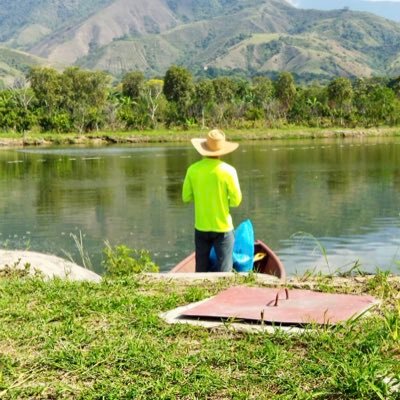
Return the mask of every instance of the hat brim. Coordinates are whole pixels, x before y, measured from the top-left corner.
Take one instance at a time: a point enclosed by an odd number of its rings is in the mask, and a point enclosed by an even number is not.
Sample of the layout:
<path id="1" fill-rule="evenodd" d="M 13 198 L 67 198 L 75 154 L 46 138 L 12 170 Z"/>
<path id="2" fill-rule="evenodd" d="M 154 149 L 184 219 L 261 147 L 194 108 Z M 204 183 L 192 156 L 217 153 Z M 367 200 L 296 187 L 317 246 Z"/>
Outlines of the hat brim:
<path id="1" fill-rule="evenodd" d="M 192 144 L 199 153 L 203 156 L 220 156 L 228 154 L 234 151 L 239 147 L 238 143 L 229 142 L 225 142 L 223 148 L 219 150 L 215 151 L 210 150 L 207 146 L 206 143 L 206 139 L 202 139 L 194 138 L 190 140 Z"/>

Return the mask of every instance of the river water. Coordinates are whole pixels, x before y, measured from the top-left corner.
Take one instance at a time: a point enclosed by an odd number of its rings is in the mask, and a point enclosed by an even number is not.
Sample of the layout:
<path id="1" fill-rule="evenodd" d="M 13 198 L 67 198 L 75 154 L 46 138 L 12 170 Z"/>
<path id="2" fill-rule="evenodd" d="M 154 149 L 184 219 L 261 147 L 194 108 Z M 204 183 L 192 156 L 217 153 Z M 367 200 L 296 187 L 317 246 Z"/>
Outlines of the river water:
<path id="1" fill-rule="evenodd" d="M 190 145 L 136 145 L 89 147 L 61 147 L 6 149 L 0 150 L 0 248 L 27 249 L 72 257 L 77 263 L 82 264 L 74 238 L 82 237 L 84 250 L 88 253 L 97 272 L 102 272 L 102 250 L 106 239 L 112 244 L 125 244 L 131 248 L 148 249 L 152 257 L 165 272 L 193 250 L 193 207 L 181 203 L 181 187 L 186 168 L 200 157 Z M 356 264 L 365 271 L 373 272 L 378 268 L 399 273 L 400 250 L 400 138 L 369 138 L 365 139 L 289 141 L 261 141 L 242 143 L 237 151 L 224 158 L 237 169 L 244 197 L 242 205 L 231 212 L 236 225 L 247 217 L 252 220 L 256 235 L 278 253 L 289 274 L 303 274 L 307 271 L 335 272 L 348 270 Z"/>

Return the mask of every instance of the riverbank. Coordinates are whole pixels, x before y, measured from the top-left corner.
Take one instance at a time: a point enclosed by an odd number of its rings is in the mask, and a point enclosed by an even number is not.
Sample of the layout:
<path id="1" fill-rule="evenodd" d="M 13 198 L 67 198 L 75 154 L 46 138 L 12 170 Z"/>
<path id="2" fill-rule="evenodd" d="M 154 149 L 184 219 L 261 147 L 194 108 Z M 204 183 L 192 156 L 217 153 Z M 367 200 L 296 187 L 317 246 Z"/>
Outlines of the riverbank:
<path id="1" fill-rule="evenodd" d="M 310 277 L 290 281 L 289 286 L 332 292 L 370 294 L 381 300 L 379 308 L 355 322 L 339 327 L 308 330 L 302 335 L 288 335 L 279 330 L 274 333 L 242 333 L 231 330 L 229 322 L 220 328 L 211 330 L 185 325 L 169 325 L 160 318 L 160 313 L 216 294 L 226 288 L 236 285 L 259 286 L 252 276 L 200 282 L 164 281 L 141 275 L 111 279 L 106 277 L 99 283 L 56 280 L 45 281 L 37 277 L 18 277 L 10 275 L 0 279 L 0 399 L 97 399 L 104 398 L 127 399 L 302 399 L 310 398 L 331 399 L 398 399 L 398 384 L 400 377 L 400 279 L 383 273 L 373 276 L 361 276 L 349 278 L 335 278 L 326 276 Z"/>
<path id="2" fill-rule="evenodd" d="M 92 132 L 84 135 L 71 133 L 67 134 L 53 133 L 28 133 L 24 134 L 6 133 L 0 133 L 0 147 L 25 146 L 72 145 L 74 144 L 91 145 L 121 143 L 150 143 L 187 142 L 190 138 L 205 135 L 206 131 L 198 128 L 189 130 L 173 129 L 163 129 L 144 131 L 100 132 Z M 261 128 L 253 129 L 226 129 L 225 131 L 231 140 L 243 141 L 248 140 L 304 139 L 362 137 L 391 137 L 400 135 L 400 127 L 360 128 L 349 129 L 339 128 L 331 128 L 323 129 L 319 128 L 287 127 L 288 128 L 274 129 Z"/>

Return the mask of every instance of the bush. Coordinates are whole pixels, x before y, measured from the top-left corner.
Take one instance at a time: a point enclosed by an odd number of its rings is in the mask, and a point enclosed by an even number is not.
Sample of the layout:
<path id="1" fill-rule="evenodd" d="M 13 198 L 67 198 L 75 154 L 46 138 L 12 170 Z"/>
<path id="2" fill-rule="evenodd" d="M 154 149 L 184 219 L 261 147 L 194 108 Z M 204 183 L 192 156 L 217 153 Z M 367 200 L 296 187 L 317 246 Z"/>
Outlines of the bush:
<path id="1" fill-rule="evenodd" d="M 159 268 L 151 259 L 148 250 L 138 250 L 132 249 L 124 245 L 117 245 L 113 247 L 106 241 L 106 247 L 102 250 L 105 257 L 103 264 L 107 276 L 119 277 L 146 272 L 158 272 Z"/>

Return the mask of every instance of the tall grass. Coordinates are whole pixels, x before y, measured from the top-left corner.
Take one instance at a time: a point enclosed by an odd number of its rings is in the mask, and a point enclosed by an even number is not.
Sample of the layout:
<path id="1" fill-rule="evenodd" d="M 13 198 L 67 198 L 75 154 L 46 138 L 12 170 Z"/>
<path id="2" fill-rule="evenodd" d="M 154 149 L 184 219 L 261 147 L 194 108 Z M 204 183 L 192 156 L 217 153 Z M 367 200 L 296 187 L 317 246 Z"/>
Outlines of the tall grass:
<path id="1" fill-rule="evenodd" d="M 84 236 L 80 230 L 79 232 L 79 236 L 74 234 L 75 233 L 70 233 L 70 237 L 73 239 L 74 243 L 79 255 L 80 260 L 77 263 L 74 259 L 71 253 L 63 249 L 62 250 L 65 255 L 72 263 L 76 263 L 80 264 L 85 268 L 91 270 L 93 270 L 93 265 L 89 254 L 85 248 L 83 238 Z"/>

